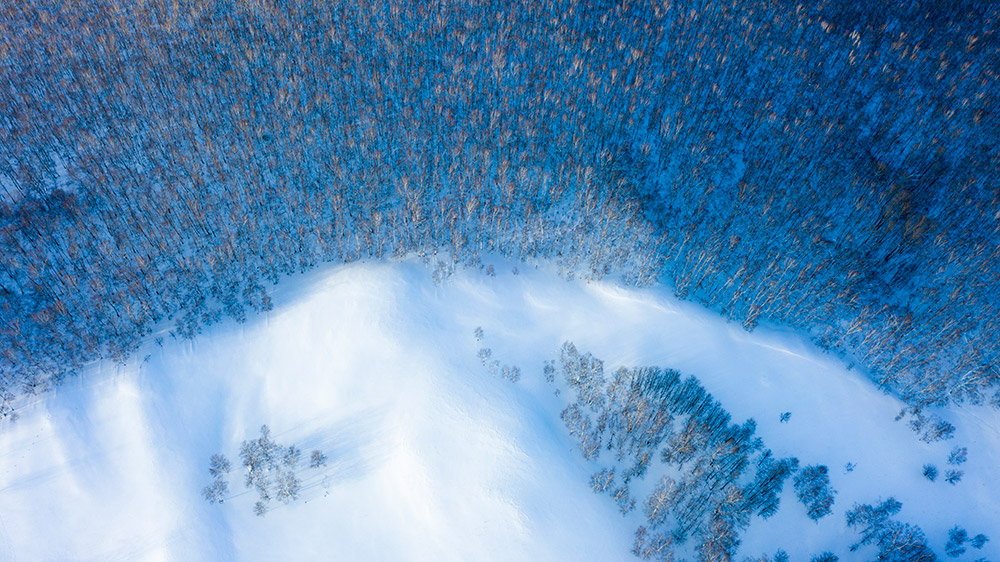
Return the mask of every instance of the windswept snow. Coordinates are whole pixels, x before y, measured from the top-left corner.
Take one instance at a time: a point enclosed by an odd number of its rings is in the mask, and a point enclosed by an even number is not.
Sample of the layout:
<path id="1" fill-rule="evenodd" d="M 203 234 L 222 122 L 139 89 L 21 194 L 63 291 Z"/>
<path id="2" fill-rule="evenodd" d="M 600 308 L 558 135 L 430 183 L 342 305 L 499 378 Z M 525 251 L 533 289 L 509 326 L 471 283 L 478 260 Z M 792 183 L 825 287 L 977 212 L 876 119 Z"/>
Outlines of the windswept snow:
<path id="1" fill-rule="evenodd" d="M 1000 418 L 995 410 L 971 407 L 940 413 L 959 427 L 953 440 L 926 445 L 895 416 L 903 405 L 878 391 L 864 377 L 791 335 L 759 330 L 751 334 L 691 304 L 677 302 L 662 289 L 628 290 L 602 283 L 566 282 L 545 269 L 512 274 L 510 264 L 497 263 L 497 277 L 461 271 L 438 287 L 422 265 L 408 262 L 355 264 L 324 269 L 275 287 L 275 310 L 244 325 L 217 325 L 191 343 L 168 338 L 161 348 L 151 343 L 127 366 L 100 365 L 21 409 L 19 421 L 0 426 L 0 560 L 49 560 L 629 560 L 633 532 L 642 514 L 621 517 L 611 499 L 591 492 L 588 481 L 596 466 L 584 461 L 558 419 L 563 402 L 542 379 L 542 365 L 568 339 L 609 366 L 658 365 L 694 375 L 740 421 L 753 416 L 760 435 L 778 456 L 797 456 L 802 464 L 826 464 L 837 493 L 833 514 L 813 524 L 786 484 L 779 513 L 768 521 L 755 520 L 744 536 L 742 554 L 757 555 L 784 547 L 795 561 L 829 549 L 849 561 L 855 536 L 844 528 L 844 513 L 851 505 L 893 495 L 904 504 L 899 519 L 921 526 L 935 550 L 942 554 L 949 527 L 959 524 L 973 534 L 999 529 Z M 250 509 L 256 496 L 244 489 L 237 451 L 240 441 L 256 437 L 261 424 L 269 425 L 277 442 L 325 451 L 331 461 L 322 472 L 304 477 L 302 499 L 257 518 Z M 203 501 L 209 456 L 220 451 L 233 460 L 229 499 L 219 506 Z M 964 479 L 956 485 L 925 480 L 920 468 L 930 462 L 943 471 L 953 446 L 969 447 Z M 494 358 L 521 368 L 522 380 L 515 384 L 490 375 L 475 355 L 480 346 L 492 348 Z M 1000 534 L 982 550 L 967 553 L 1000 559 Z M 485 331 L 482 343 L 472 335 L 478 325 Z M 778 423 L 784 411 L 792 412 L 788 423 Z"/>

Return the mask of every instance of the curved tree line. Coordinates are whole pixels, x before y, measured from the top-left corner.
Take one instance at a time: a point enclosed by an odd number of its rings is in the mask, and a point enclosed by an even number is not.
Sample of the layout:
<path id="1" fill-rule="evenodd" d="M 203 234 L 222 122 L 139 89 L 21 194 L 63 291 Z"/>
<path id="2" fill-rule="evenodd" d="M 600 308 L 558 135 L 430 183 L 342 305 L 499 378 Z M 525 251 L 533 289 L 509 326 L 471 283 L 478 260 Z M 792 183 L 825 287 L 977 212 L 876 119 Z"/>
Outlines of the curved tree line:
<path id="1" fill-rule="evenodd" d="M 6 393 L 41 390 L 95 357 L 125 358 L 156 323 L 170 318 L 180 336 L 193 337 L 203 325 L 270 307 L 266 285 L 320 263 L 445 250 L 472 264 L 486 251 L 521 259 L 555 259 L 566 274 L 598 279 L 612 273 L 640 285 L 656 279 L 752 328 L 761 320 L 794 326 L 859 363 L 882 385 L 918 406 L 991 395 L 997 379 L 998 198 L 994 108 L 997 62 L 996 9 L 973 2 L 844 8 L 835 3 L 745 2 L 391 2 L 96 1 L 31 0 L 0 7 L 0 380 Z"/>

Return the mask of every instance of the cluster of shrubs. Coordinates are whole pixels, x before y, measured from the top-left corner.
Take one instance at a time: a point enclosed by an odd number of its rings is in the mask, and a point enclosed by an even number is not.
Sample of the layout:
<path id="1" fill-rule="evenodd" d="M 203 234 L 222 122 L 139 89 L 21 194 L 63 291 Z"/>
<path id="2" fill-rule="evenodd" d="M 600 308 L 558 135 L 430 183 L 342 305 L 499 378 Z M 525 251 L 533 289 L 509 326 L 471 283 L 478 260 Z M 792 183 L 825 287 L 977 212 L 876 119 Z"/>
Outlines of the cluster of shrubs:
<path id="1" fill-rule="evenodd" d="M 968 455 L 968 451 L 966 447 L 955 447 L 950 453 L 947 462 L 952 468 L 947 469 L 944 476 L 945 481 L 953 485 L 958 483 L 964 475 L 964 471 L 956 468 L 967 461 Z M 939 473 L 938 468 L 932 464 L 925 464 L 923 467 L 923 476 L 932 482 L 936 480 Z"/>
<path id="2" fill-rule="evenodd" d="M 321 450 L 313 450 L 309 457 L 307 466 L 301 449 L 293 445 L 285 447 L 275 442 L 267 425 L 263 425 L 257 438 L 243 441 L 238 454 L 245 470 L 244 487 L 255 490 L 259 498 L 253 507 L 255 513 L 262 517 L 268 510 L 273 499 L 286 505 L 298 499 L 303 486 L 295 471 L 301 468 L 316 470 L 326 465 L 328 459 Z M 211 456 L 209 471 L 213 478 L 213 482 L 202 491 L 205 499 L 211 503 L 222 503 L 229 495 L 229 487 L 226 478 L 231 470 L 231 463 L 223 454 L 216 454 Z"/>
<path id="3" fill-rule="evenodd" d="M 492 348 L 482 347 L 477 351 L 477 356 L 480 360 L 483 366 L 486 367 L 493 376 L 500 376 L 504 379 L 514 383 L 520 380 L 521 374 L 520 366 L 503 364 L 498 360 L 492 358 L 493 353 Z M 474 332 L 477 341 L 481 342 L 485 336 L 482 327 L 477 327 Z"/>

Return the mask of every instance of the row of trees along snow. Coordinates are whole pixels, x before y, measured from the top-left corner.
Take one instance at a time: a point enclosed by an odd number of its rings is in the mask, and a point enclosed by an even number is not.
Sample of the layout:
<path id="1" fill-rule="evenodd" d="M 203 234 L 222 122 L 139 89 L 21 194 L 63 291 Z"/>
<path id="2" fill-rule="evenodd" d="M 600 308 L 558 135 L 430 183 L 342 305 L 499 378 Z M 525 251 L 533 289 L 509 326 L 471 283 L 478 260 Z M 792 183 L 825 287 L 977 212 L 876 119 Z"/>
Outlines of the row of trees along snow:
<path id="1" fill-rule="evenodd" d="M 566 274 L 598 278 L 614 272 L 637 284 L 660 276 L 676 290 L 752 327 L 763 320 L 794 326 L 858 362 L 881 384 L 916 405 L 989 397 L 998 376 L 998 167 L 995 138 L 996 8 L 924 0 L 893 8 L 832 2 L 604 2 L 524 1 L 498 11 L 492 3 L 390 2 L 82 1 L 27 0 L 0 7 L 0 333 L 0 376 L 6 401 L 19 389 L 36 392 L 95 356 L 125 357 L 159 320 L 173 319 L 178 336 L 193 337 L 203 325 L 271 307 L 265 284 L 323 262 L 449 249 L 464 262 L 493 251 L 517 259 L 554 258 Z"/>

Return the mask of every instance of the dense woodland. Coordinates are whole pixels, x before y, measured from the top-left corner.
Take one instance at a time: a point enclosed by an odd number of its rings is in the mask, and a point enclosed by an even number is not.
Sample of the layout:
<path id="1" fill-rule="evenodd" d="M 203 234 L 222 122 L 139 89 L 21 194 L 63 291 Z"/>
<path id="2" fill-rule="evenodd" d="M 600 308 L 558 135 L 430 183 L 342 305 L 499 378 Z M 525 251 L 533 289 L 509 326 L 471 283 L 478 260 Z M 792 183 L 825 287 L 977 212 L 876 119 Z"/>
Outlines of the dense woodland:
<path id="1" fill-rule="evenodd" d="M 865 369 L 876 382 L 918 407 L 958 400 L 991 400 L 999 379 L 1000 193 L 996 136 L 997 8 L 987 2 L 795 2 L 785 1 L 456 2 L 82 1 L 26 0 L 0 6 L 0 387 L 5 415 L 15 394 L 41 391 L 96 357 L 125 358 L 160 321 L 171 320 L 175 335 L 193 338 L 206 324 L 269 309 L 268 284 L 322 263 L 447 250 L 458 262 L 475 264 L 488 252 L 522 260 L 554 260 L 566 276 L 619 276 L 629 283 L 661 282 L 751 328 L 762 321 L 796 328 Z"/>

